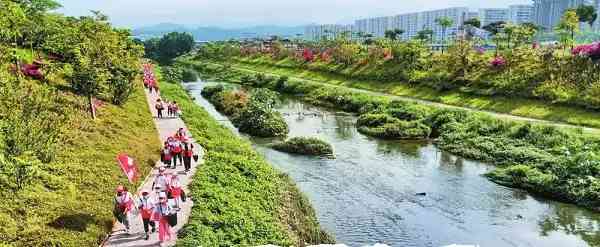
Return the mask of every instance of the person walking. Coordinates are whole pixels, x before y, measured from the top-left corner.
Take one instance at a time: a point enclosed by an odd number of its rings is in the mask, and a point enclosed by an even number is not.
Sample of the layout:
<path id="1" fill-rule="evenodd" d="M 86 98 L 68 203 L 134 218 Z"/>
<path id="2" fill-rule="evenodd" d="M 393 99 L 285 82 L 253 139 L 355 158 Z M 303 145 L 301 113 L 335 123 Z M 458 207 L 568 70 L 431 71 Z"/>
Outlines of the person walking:
<path id="1" fill-rule="evenodd" d="M 154 210 L 155 202 L 151 197 L 149 192 L 145 190 L 141 192 L 141 195 L 138 202 L 138 207 L 141 213 L 141 216 L 143 223 L 145 235 L 145 240 L 149 240 L 150 225 L 152 229 L 152 232 L 156 232 L 156 225 L 154 221 L 151 221 L 152 214 Z"/>
<path id="2" fill-rule="evenodd" d="M 172 115 L 172 103 L 170 102 L 165 102 L 167 106 L 167 117 L 169 117 L 169 119 Z"/>
<path id="3" fill-rule="evenodd" d="M 124 225 L 126 229 L 126 233 L 129 234 L 130 225 L 128 217 L 130 213 L 134 206 L 134 201 L 132 196 L 130 192 L 128 192 L 127 188 L 121 185 L 116 188 L 116 194 L 114 200 L 114 208 L 113 213 L 115 217 L 120 223 Z"/>
<path id="4" fill-rule="evenodd" d="M 178 178 L 177 174 L 173 174 L 170 179 L 169 189 L 170 197 L 171 199 L 172 197 L 175 203 L 175 208 L 176 210 L 180 210 L 184 194 L 183 193 L 182 185 Z"/>
<path id="5" fill-rule="evenodd" d="M 163 163 L 166 167 L 170 167 L 172 162 L 172 159 L 171 150 L 168 142 L 165 142 L 163 147 L 161 151 L 161 158 L 163 162 Z"/>
<path id="6" fill-rule="evenodd" d="M 194 154 L 193 149 L 194 147 L 192 143 L 186 142 L 184 143 L 183 160 L 185 172 L 186 173 L 190 172 L 192 160 Z"/>
<path id="7" fill-rule="evenodd" d="M 178 105 L 176 101 L 173 101 L 172 105 L 173 117 L 178 118 L 180 114 L 180 110 Z"/>
<path id="8" fill-rule="evenodd" d="M 152 188 L 158 192 L 158 193 L 162 192 L 166 192 L 168 190 L 169 180 L 169 179 L 165 173 L 166 169 L 164 169 L 166 168 L 161 166 L 159 169 L 159 174 L 156 176 L 152 186 Z"/>
<path id="9" fill-rule="evenodd" d="M 180 164 L 182 164 L 183 163 L 182 154 L 183 149 L 180 141 L 173 137 L 170 137 L 169 145 L 170 147 L 173 164 L 172 169 L 176 169 L 177 163 L 178 159 Z"/>
<path id="10" fill-rule="evenodd" d="M 173 215 L 171 206 L 168 204 L 168 200 L 165 192 L 160 192 L 159 195 L 159 200 L 155 208 L 155 218 L 158 222 L 159 240 L 161 244 L 167 241 L 171 240 L 171 226 L 169 221 L 169 217 Z"/>
<path id="11" fill-rule="evenodd" d="M 164 110 L 164 106 L 161 100 L 162 99 L 157 99 L 157 103 L 155 104 L 155 108 L 157 111 L 157 117 L 160 118 L 158 119 L 163 118 L 163 113 L 162 111 Z"/>

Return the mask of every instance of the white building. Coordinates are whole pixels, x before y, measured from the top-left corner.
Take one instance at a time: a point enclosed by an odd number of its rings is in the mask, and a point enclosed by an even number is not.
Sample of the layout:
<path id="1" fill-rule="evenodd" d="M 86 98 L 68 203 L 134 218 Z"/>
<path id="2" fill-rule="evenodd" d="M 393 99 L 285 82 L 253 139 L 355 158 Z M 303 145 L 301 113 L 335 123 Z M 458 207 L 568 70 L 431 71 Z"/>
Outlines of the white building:
<path id="1" fill-rule="evenodd" d="M 489 24 L 502 21 L 504 22 L 508 22 L 509 20 L 509 9 L 505 8 L 484 8 L 479 10 L 479 18 L 483 26 L 489 25 Z"/>
<path id="2" fill-rule="evenodd" d="M 551 32 L 558 24 L 565 11 L 568 9 L 576 8 L 581 5 L 591 5 L 595 4 L 598 5 L 598 0 L 534 0 L 534 18 L 533 16 L 534 23 L 542 27 L 546 31 Z"/>
<path id="3" fill-rule="evenodd" d="M 509 8 L 509 22 L 513 23 L 514 24 L 520 24 L 529 22 L 533 22 L 533 19 L 534 9 L 533 5 L 510 5 Z"/>
<path id="4" fill-rule="evenodd" d="M 446 38 L 450 37 L 456 34 L 469 15 L 468 7 L 457 7 L 455 8 L 450 8 L 428 11 L 413 13 L 409 13 L 388 17 L 381 17 L 357 20 L 355 23 L 356 31 L 368 34 L 372 34 L 376 37 L 383 37 L 386 30 L 402 29 L 404 33 L 401 38 L 408 39 L 416 36 L 419 31 L 426 29 L 431 29 L 434 33 L 434 39 L 441 40 L 444 29 L 437 24 L 436 20 L 442 17 L 449 17 L 452 21 L 452 26 L 446 29 Z"/>

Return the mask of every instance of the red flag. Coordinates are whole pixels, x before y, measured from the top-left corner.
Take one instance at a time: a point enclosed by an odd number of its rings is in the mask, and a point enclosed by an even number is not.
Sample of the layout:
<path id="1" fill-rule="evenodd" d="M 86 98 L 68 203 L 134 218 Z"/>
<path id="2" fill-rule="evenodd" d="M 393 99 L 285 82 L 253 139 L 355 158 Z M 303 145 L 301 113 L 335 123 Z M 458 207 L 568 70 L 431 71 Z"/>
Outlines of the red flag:
<path id="1" fill-rule="evenodd" d="M 133 183 L 138 179 L 139 175 L 139 171 L 136 163 L 135 163 L 134 159 L 125 154 L 120 154 L 117 156 L 117 160 L 121 168 L 125 174 L 127 176 L 130 183 Z"/>

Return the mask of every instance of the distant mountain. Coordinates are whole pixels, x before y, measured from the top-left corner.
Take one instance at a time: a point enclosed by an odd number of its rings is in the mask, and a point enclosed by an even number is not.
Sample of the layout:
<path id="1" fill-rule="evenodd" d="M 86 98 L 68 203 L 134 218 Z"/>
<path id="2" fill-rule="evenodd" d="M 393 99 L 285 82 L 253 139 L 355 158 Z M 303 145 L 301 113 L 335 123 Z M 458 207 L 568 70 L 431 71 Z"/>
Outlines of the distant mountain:
<path id="1" fill-rule="evenodd" d="M 303 34 L 304 30 L 303 26 L 290 27 L 282 26 L 261 26 L 242 28 L 228 29 L 216 27 L 187 27 L 183 25 L 168 23 L 162 23 L 156 25 L 138 28 L 132 30 L 133 35 L 139 38 L 144 39 L 159 37 L 170 32 L 187 32 L 192 34 L 197 41 L 212 41 L 233 39 L 240 38 L 265 37 L 275 35 L 285 37 L 294 37 L 298 34 Z"/>

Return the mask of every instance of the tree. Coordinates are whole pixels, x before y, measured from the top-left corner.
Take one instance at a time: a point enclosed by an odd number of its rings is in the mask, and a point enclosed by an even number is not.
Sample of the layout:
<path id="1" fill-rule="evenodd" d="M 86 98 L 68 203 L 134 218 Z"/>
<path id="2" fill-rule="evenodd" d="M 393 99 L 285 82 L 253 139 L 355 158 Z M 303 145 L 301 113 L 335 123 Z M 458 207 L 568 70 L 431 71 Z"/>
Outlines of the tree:
<path id="1" fill-rule="evenodd" d="M 165 35 L 159 39 L 157 38 L 153 38 L 145 41 L 144 45 L 146 57 L 157 61 L 163 64 L 168 64 L 172 63 L 172 60 L 177 57 L 189 52 L 193 49 L 195 42 L 193 36 L 188 33 L 184 33 L 172 32 Z"/>
<path id="2" fill-rule="evenodd" d="M 481 21 L 477 18 L 473 18 L 466 20 L 464 23 L 464 25 L 466 25 L 477 28 L 481 28 Z"/>
<path id="3" fill-rule="evenodd" d="M 453 25 L 453 20 L 448 17 L 439 17 L 441 18 L 437 18 L 435 21 L 442 29 L 442 53 L 444 52 L 445 38 L 447 29 Z"/>
<path id="4" fill-rule="evenodd" d="M 392 30 L 386 30 L 384 34 L 385 38 L 392 40 L 396 40 L 406 31 L 399 29 L 396 29 Z"/>
<path id="5" fill-rule="evenodd" d="M 561 41 L 565 47 L 565 48 L 570 45 L 572 50 L 575 40 L 575 34 L 579 32 L 579 18 L 576 11 L 571 9 L 566 11 L 562 17 L 556 29 L 561 37 Z M 566 35 L 571 35 L 569 36 Z"/>
<path id="6" fill-rule="evenodd" d="M 574 10 L 579 18 L 579 22 L 589 23 L 590 27 L 592 27 L 598 16 L 598 15 L 594 6 L 584 5 L 580 5 L 579 7 Z"/>
<path id="7" fill-rule="evenodd" d="M 506 23 L 503 21 L 497 21 L 499 22 L 494 22 L 489 24 L 485 26 L 483 26 L 483 29 L 487 31 L 493 35 L 494 36 L 494 40 L 496 44 L 496 56 L 497 56 L 499 48 L 500 48 L 500 42 L 501 38 L 497 36 L 501 33 L 503 28 Z"/>

